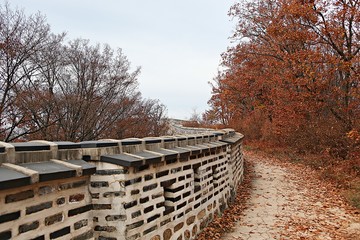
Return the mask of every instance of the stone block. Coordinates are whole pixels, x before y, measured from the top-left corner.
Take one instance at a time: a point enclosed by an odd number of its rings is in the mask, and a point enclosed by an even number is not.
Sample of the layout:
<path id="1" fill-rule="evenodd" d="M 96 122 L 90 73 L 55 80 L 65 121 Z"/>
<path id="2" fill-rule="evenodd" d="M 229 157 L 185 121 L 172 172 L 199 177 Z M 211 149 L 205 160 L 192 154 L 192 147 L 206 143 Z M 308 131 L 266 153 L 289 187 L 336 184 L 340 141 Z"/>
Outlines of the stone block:
<path id="1" fill-rule="evenodd" d="M 154 189 L 157 188 L 158 184 L 156 183 L 152 184 L 151 184 L 143 187 L 143 192 L 146 192 Z"/>
<path id="2" fill-rule="evenodd" d="M 18 229 L 19 233 L 19 234 L 27 232 L 33 230 L 37 229 L 39 226 L 39 221 L 33 221 L 35 222 L 20 225 Z"/>
<path id="3" fill-rule="evenodd" d="M 192 225 L 190 224 L 194 223 L 195 219 L 195 216 L 193 216 L 189 217 L 186 221 L 187 225 Z"/>
<path id="4" fill-rule="evenodd" d="M 97 231 L 113 232 L 117 231 L 116 227 L 114 226 L 102 226 L 96 225 L 98 226 L 95 226 L 94 230 Z"/>
<path id="5" fill-rule="evenodd" d="M 106 181 L 98 181 L 96 182 L 91 182 L 91 187 L 96 188 L 109 187 L 109 183 Z"/>
<path id="6" fill-rule="evenodd" d="M 69 189 L 76 188 L 87 185 L 88 182 L 85 180 L 79 180 L 81 181 L 76 181 L 74 182 L 61 184 L 59 187 L 59 190 L 65 190 Z"/>
<path id="7" fill-rule="evenodd" d="M 68 226 L 69 227 L 65 227 L 59 230 L 55 231 L 51 233 L 50 232 L 50 237 L 51 239 L 55 239 L 61 237 L 70 233 L 70 227 Z"/>
<path id="8" fill-rule="evenodd" d="M 142 214 L 140 210 L 137 211 L 132 213 L 131 212 L 131 217 L 134 218 L 141 216 L 141 214 Z"/>
<path id="9" fill-rule="evenodd" d="M 170 240 L 172 236 L 172 232 L 171 229 L 166 229 L 163 233 L 163 239 L 166 240 Z"/>
<path id="10" fill-rule="evenodd" d="M 126 225 L 126 229 L 129 230 L 137 228 L 143 225 L 144 224 L 144 220 L 143 220 L 130 224 Z"/>
<path id="11" fill-rule="evenodd" d="M 73 209 L 69 210 L 68 213 L 68 217 L 70 217 L 80 214 L 87 212 L 93 209 L 93 205 L 91 204 L 89 204 L 87 205 Z"/>
<path id="12" fill-rule="evenodd" d="M 141 236 L 140 233 L 137 233 L 131 236 L 126 238 L 126 240 L 136 240 L 140 239 Z"/>
<path id="13" fill-rule="evenodd" d="M 137 200 L 136 200 L 126 203 L 123 204 L 124 208 L 127 209 L 131 208 L 137 205 Z"/>
<path id="14" fill-rule="evenodd" d="M 174 227 L 174 232 L 176 232 L 180 230 L 184 225 L 184 224 L 185 223 L 181 222 Z"/>
<path id="15" fill-rule="evenodd" d="M 111 204 L 93 204 L 93 209 L 96 210 L 102 210 L 111 209 Z"/>
<path id="16" fill-rule="evenodd" d="M 105 217 L 106 221 L 125 221 L 127 219 L 126 215 L 108 215 Z"/>
<path id="17" fill-rule="evenodd" d="M 79 194 L 81 193 L 77 194 L 71 195 L 69 197 L 69 202 L 71 203 L 75 202 L 79 202 L 83 200 L 85 197 L 85 195 L 83 194 Z"/>
<path id="18" fill-rule="evenodd" d="M 53 206 L 53 202 L 51 201 L 47 201 L 49 202 L 45 202 L 37 205 L 31 206 L 26 208 L 26 215 L 32 214 L 43 210 L 51 208 Z"/>
<path id="19" fill-rule="evenodd" d="M 191 234 L 189 230 L 187 230 L 184 232 L 184 236 L 186 240 L 189 240 L 191 238 Z"/>
<path id="20" fill-rule="evenodd" d="M 147 223 L 149 223 L 157 219 L 162 215 L 159 214 L 157 214 L 147 219 Z"/>
<path id="21" fill-rule="evenodd" d="M 123 191 L 116 191 L 112 192 L 107 192 L 103 193 L 103 197 L 107 198 L 114 197 L 122 197 L 126 195 L 127 194 Z"/>
<path id="22" fill-rule="evenodd" d="M 147 229 L 143 232 L 143 235 L 145 235 L 154 231 L 158 228 L 157 225 L 155 225 Z"/>
<path id="23" fill-rule="evenodd" d="M 135 190 L 131 190 L 131 195 L 135 195 L 140 193 L 140 190 L 136 189 Z"/>
<path id="24" fill-rule="evenodd" d="M 85 219 L 78 221 L 74 223 L 74 229 L 77 230 L 83 227 L 88 225 L 88 219 Z"/>
<path id="25" fill-rule="evenodd" d="M 151 240 L 161 240 L 161 237 L 158 235 L 155 236 L 150 239 Z"/>
<path id="26" fill-rule="evenodd" d="M 204 209 L 200 211 L 197 216 L 198 220 L 202 220 L 200 219 L 204 218 L 205 214 L 206 214 L 206 210 Z"/>
<path id="27" fill-rule="evenodd" d="M 0 233 L 0 239 L 4 239 L 5 240 L 13 238 L 12 237 L 12 232 L 9 230 L 1 232 Z"/>
<path id="28" fill-rule="evenodd" d="M 38 236 L 34 238 L 30 239 L 33 240 L 45 240 L 45 236 L 43 235 L 39 235 L 41 236 Z"/>
<path id="29" fill-rule="evenodd" d="M 57 205 L 61 205 L 65 204 L 65 197 L 61 197 L 57 199 L 56 202 Z"/>
<path id="30" fill-rule="evenodd" d="M 39 235 L 41 236 L 38 236 L 34 238 L 30 239 L 33 240 L 45 240 L 45 236 L 43 235 Z M 0 239 L 1 239 L 1 238 L 0 237 Z"/>
<path id="31" fill-rule="evenodd" d="M 21 201 L 26 199 L 33 198 L 34 196 L 34 191 L 32 190 L 27 190 L 18 193 L 6 195 L 5 199 L 5 203 L 9 203 Z"/>
<path id="32" fill-rule="evenodd" d="M 83 240 L 92 239 L 94 235 L 94 234 L 93 230 L 89 230 L 91 231 L 88 231 L 77 236 L 71 238 L 71 240 Z"/>
<path id="33" fill-rule="evenodd" d="M 192 229 L 192 236 L 195 237 L 198 231 L 198 229 L 197 225 L 194 225 Z"/>
<path id="34" fill-rule="evenodd" d="M 38 193 L 40 196 L 48 194 L 54 192 L 56 190 L 55 187 L 51 186 L 41 186 L 40 188 L 39 186 Z"/>
<path id="35" fill-rule="evenodd" d="M 61 212 L 56 214 L 45 218 L 45 225 L 48 226 L 58 222 L 61 222 L 63 219 L 63 213 Z"/>

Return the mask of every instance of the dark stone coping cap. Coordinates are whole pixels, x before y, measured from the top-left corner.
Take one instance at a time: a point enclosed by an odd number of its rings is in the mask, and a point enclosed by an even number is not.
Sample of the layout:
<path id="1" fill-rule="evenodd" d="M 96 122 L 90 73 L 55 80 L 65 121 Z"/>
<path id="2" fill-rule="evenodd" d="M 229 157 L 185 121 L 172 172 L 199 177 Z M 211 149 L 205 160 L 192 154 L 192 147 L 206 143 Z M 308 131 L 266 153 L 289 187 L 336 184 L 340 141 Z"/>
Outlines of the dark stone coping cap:
<path id="1" fill-rule="evenodd" d="M 146 161 L 146 163 L 152 163 L 161 162 L 162 158 L 160 155 L 154 154 L 150 152 L 138 152 L 133 155 L 139 156 L 145 159 Z"/>
<path id="2" fill-rule="evenodd" d="M 178 154 L 171 151 L 168 151 L 173 149 L 168 149 L 160 148 L 162 149 L 151 150 L 151 152 L 155 152 L 158 153 L 165 155 Z"/>
<path id="3" fill-rule="evenodd" d="M 210 152 L 211 149 L 216 148 L 215 146 L 210 146 L 204 143 L 199 144 L 195 145 L 195 147 L 201 148 L 201 153 L 206 153 Z"/>
<path id="4" fill-rule="evenodd" d="M 195 145 L 195 147 L 200 148 L 203 150 L 207 150 L 211 147 L 207 145 L 208 144 L 202 143 L 200 144 Z"/>
<path id="5" fill-rule="evenodd" d="M 244 138 L 243 137 L 242 135 L 234 135 L 234 136 L 220 140 L 221 142 L 230 143 L 236 143 Z"/>
<path id="6" fill-rule="evenodd" d="M 177 155 L 185 153 L 190 154 L 190 150 L 179 148 L 173 148 L 171 149 L 160 149 L 148 151 L 137 152 L 130 155 L 124 153 L 111 155 L 103 155 L 100 157 L 100 161 L 128 167 L 134 167 L 141 166 L 145 164 L 150 164 L 160 162 L 162 161 L 162 156 L 155 153 L 159 153 L 165 156 L 165 160 L 171 159 L 175 159 L 179 156 Z"/>
<path id="7" fill-rule="evenodd" d="M 222 136 L 226 134 L 223 132 L 214 132 L 214 135 L 217 136 Z"/>
<path id="8" fill-rule="evenodd" d="M 116 147 L 118 146 L 118 142 L 114 141 L 85 141 L 78 143 L 81 144 L 81 148 L 89 148 L 106 147 Z"/>
<path id="9" fill-rule="evenodd" d="M 75 177 L 76 175 L 76 170 L 63 166 L 63 165 L 52 162 L 48 161 L 50 162 L 29 163 L 19 164 L 21 166 L 38 172 L 39 174 L 39 181 L 41 182 L 67 178 Z"/>
<path id="10" fill-rule="evenodd" d="M 141 139 L 133 138 L 127 138 L 129 139 L 124 139 L 120 141 L 122 146 L 137 145 L 141 144 L 142 142 L 142 140 Z"/>
<path id="11" fill-rule="evenodd" d="M 178 152 L 179 154 L 188 153 L 190 156 L 190 151 L 191 150 L 182 148 L 176 147 L 175 148 L 167 149 L 169 150 Z"/>
<path id="12" fill-rule="evenodd" d="M 175 136 L 175 138 L 179 141 L 183 141 L 189 139 L 187 137 L 181 136 Z"/>
<path id="13" fill-rule="evenodd" d="M 31 180 L 30 176 L 28 176 L 22 173 L 18 172 L 14 170 L 8 169 L 4 167 L 0 167 L 0 190 L 2 190 L 20 187 L 24 186 L 29 185 L 31 184 Z"/>
<path id="14" fill-rule="evenodd" d="M 215 137 L 216 137 L 215 133 L 205 133 L 203 136 L 206 138 Z"/>
<path id="15" fill-rule="evenodd" d="M 188 145 L 182 148 L 188 149 L 190 149 L 188 150 L 192 153 L 190 154 L 200 154 L 202 150 L 202 148 L 200 147 L 192 146 Z"/>
<path id="16" fill-rule="evenodd" d="M 81 144 L 80 143 L 76 143 L 68 141 L 56 141 L 53 143 L 57 144 L 59 150 L 64 149 L 76 149 L 81 148 Z"/>
<path id="17" fill-rule="evenodd" d="M 82 175 L 91 175 L 96 172 L 96 166 L 85 161 L 81 160 L 68 160 L 64 162 L 68 162 L 72 164 L 77 165 L 82 167 Z"/>
<path id="18" fill-rule="evenodd" d="M 228 145 L 228 143 L 226 142 L 221 141 L 217 141 L 215 142 L 210 142 L 210 144 L 216 145 L 220 147 Z"/>
<path id="19" fill-rule="evenodd" d="M 167 149 L 158 149 L 156 150 L 150 150 L 153 152 L 159 153 L 165 155 L 165 160 L 176 159 L 177 159 L 178 153 L 179 152 L 174 152 L 170 151 Z"/>
<path id="20" fill-rule="evenodd" d="M 164 137 L 162 138 L 164 142 L 172 142 L 176 141 L 176 138 Z"/>
<path id="21" fill-rule="evenodd" d="M 195 137 L 197 138 L 195 139 L 201 139 L 205 136 L 199 135 Z"/>
<path id="22" fill-rule="evenodd" d="M 203 144 L 201 145 L 210 146 L 208 147 L 212 149 L 213 148 L 218 148 L 224 145 L 228 145 L 226 144 L 222 144 L 220 145 L 213 142 L 208 142 L 210 143 L 201 143 Z"/>
<path id="23" fill-rule="evenodd" d="M 35 151 L 50 150 L 50 145 L 44 143 L 34 142 L 18 142 L 14 143 L 9 143 L 15 147 L 15 151 Z"/>
<path id="24" fill-rule="evenodd" d="M 51 161 L 45 162 L 29 163 L 19 164 L 19 166 L 27 168 L 35 171 L 39 173 L 39 181 L 41 182 L 74 177 L 76 176 L 76 170 L 69 168 L 65 166 Z M 2 190 L 20 187 L 30 185 L 32 184 L 31 177 L 25 174 L 12 169 L 9 169 L 5 167 L 0 167 L 0 190 Z M 63 161 L 82 167 L 82 176 L 90 175 L 96 172 L 96 167 L 82 160 L 70 160 L 66 161 Z"/>
<path id="25" fill-rule="evenodd" d="M 161 139 L 159 138 L 144 138 L 144 140 L 146 144 L 157 143 L 161 143 Z"/>
<path id="26" fill-rule="evenodd" d="M 114 164 L 122 166 L 130 167 L 137 166 L 142 166 L 143 164 L 143 159 L 142 159 L 132 156 L 124 154 L 117 154 L 113 155 L 104 155 L 100 156 L 100 161 Z"/>

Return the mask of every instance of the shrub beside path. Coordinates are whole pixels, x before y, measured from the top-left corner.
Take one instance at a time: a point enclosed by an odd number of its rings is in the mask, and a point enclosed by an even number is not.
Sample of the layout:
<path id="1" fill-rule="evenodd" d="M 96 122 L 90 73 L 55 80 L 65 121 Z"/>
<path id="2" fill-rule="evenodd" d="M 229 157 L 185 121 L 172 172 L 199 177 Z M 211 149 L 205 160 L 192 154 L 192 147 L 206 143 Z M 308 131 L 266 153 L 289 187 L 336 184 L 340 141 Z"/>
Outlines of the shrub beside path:
<path id="1" fill-rule="evenodd" d="M 239 212 L 239 207 L 233 206 L 224 215 L 227 219 L 239 221 L 233 224 L 228 223 L 209 226 L 199 239 L 207 239 L 207 233 L 212 239 L 235 240 L 257 240 L 286 239 L 343 240 L 360 240 L 360 211 L 350 207 L 340 195 L 334 187 L 319 180 L 316 172 L 302 165 L 297 165 L 282 162 L 277 159 L 271 159 L 246 151 L 246 163 L 252 167 L 252 178 L 249 185 L 251 189 L 245 202 L 236 204 L 244 205 Z M 213 234 L 217 227 L 223 227 L 228 232 Z M 214 222 L 222 222 L 218 218 Z M 242 198 L 239 195 L 238 200 Z"/>

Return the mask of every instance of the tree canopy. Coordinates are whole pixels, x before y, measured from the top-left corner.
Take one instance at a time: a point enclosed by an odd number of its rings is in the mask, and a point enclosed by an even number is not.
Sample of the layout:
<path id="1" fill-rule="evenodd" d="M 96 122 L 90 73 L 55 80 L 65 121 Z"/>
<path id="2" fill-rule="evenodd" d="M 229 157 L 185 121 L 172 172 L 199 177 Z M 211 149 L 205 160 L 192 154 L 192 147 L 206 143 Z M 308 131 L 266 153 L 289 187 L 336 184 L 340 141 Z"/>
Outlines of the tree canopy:
<path id="1" fill-rule="evenodd" d="M 222 70 L 213 82 L 213 94 L 209 103 L 211 108 L 205 115 L 206 119 L 234 127 L 246 134 L 248 138 L 266 140 L 295 147 L 302 151 L 329 151 L 336 156 L 347 157 L 351 148 L 358 148 L 360 141 L 359 135 L 360 125 L 360 100 L 359 90 L 360 64 L 360 1 L 352 0 L 315 0 L 311 1 L 289 0 L 266 0 L 262 1 L 242 1 L 233 5 L 228 14 L 238 21 L 232 39 L 238 43 L 222 55 Z"/>
<path id="2" fill-rule="evenodd" d="M 137 87 L 140 68 L 131 69 L 130 62 L 120 49 L 113 50 L 108 44 L 100 44 L 92 45 L 89 40 L 79 38 L 65 42 L 65 34 L 53 34 L 43 15 L 39 14 L 27 16 L 20 9 L 12 10 L 8 4 L 0 5 L 0 139 L 5 141 L 39 139 L 80 141 L 101 138 L 116 138 L 150 136 L 164 134 L 167 128 L 165 118 L 167 109 L 158 100 L 143 99 Z"/>

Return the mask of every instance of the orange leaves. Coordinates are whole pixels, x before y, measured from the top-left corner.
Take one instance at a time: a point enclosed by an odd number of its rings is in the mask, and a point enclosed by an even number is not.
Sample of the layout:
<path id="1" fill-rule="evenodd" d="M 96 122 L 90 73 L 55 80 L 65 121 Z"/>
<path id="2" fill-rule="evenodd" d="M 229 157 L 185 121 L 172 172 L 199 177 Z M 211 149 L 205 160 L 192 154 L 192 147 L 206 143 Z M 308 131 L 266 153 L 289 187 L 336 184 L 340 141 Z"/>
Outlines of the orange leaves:
<path id="1" fill-rule="evenodd" d="M 334 185 L 323 179 L 319 172 L 300 163 L 312 159 L 290 159 L 291 163 L 285 159 L 282 150 L 273 156 L 260 151 L 245 151 L 246 163 L 247 170 L 243 187 L 239 189 L 235 203 L 228 208 L 221 217 L 216 217 L 202 233 L 198 236 L 197 240 L 220 239 L 295 239 L 304 240 L 311 239 L 315 240 L 326 239 L 358 239 L 360 232 L 359 212 L 347 204 Z M 223 231 L 229 233 L 222 236 Z M 354 200 L 359 201 L 358 195 Z M 234 221 L 239 221 L 235 226 Z M 288 155 L 293 158 L 297 156 Z M 263 150 L 263 145 L 259 150 Z M 251 184 L 248 183 L 251 178 Z M 251 188 L 251 194 L 248 193 Z M 358 181 L 357 186 L 360 186 Z"/>
<path id="2" fill-rule="evenodd" d="M 352 130 L 347 133 L 347 137 L 356 143 L 360 143 L 360 133 L 356 130 L 352 129 L 354 130 Z"/>
<path id="3" fill-rule="evenodd" d="M 226 112 L 227 122 L 247 135 L 254 134 L 254 129 L 246 133 L 249 124 L 256 125 L 259 137 L 264 137 L 265 128 L 271 127 L 267 137 L 278 136 L 277 140 L 298 147 L 300 141 L 306 141 L 306 150 L 333 147 L 336 141 L 343 141 L 347 132 L 351 129 L 360 127 L 360 120 L 359 68 L 360 42 L 354 36 L 359 34 L 360 18 L 360 2 L 335 0 L 329 1 L 268 0 L 264 1 L 244 1 L 233 6 L 230 13 L 238 22 L 235 37 L 241 39 L 236 47 L 229 48 L 223 56 L 223 65 L 225 69 L 216 79 L 217 85 L 214 89 L 213 101 L 214 111 Z M 249 121 L 254 111 L 261 111 L 263 118 L 256 123 Z M 332 137 L 325 133 L 333 132 Z"/>

